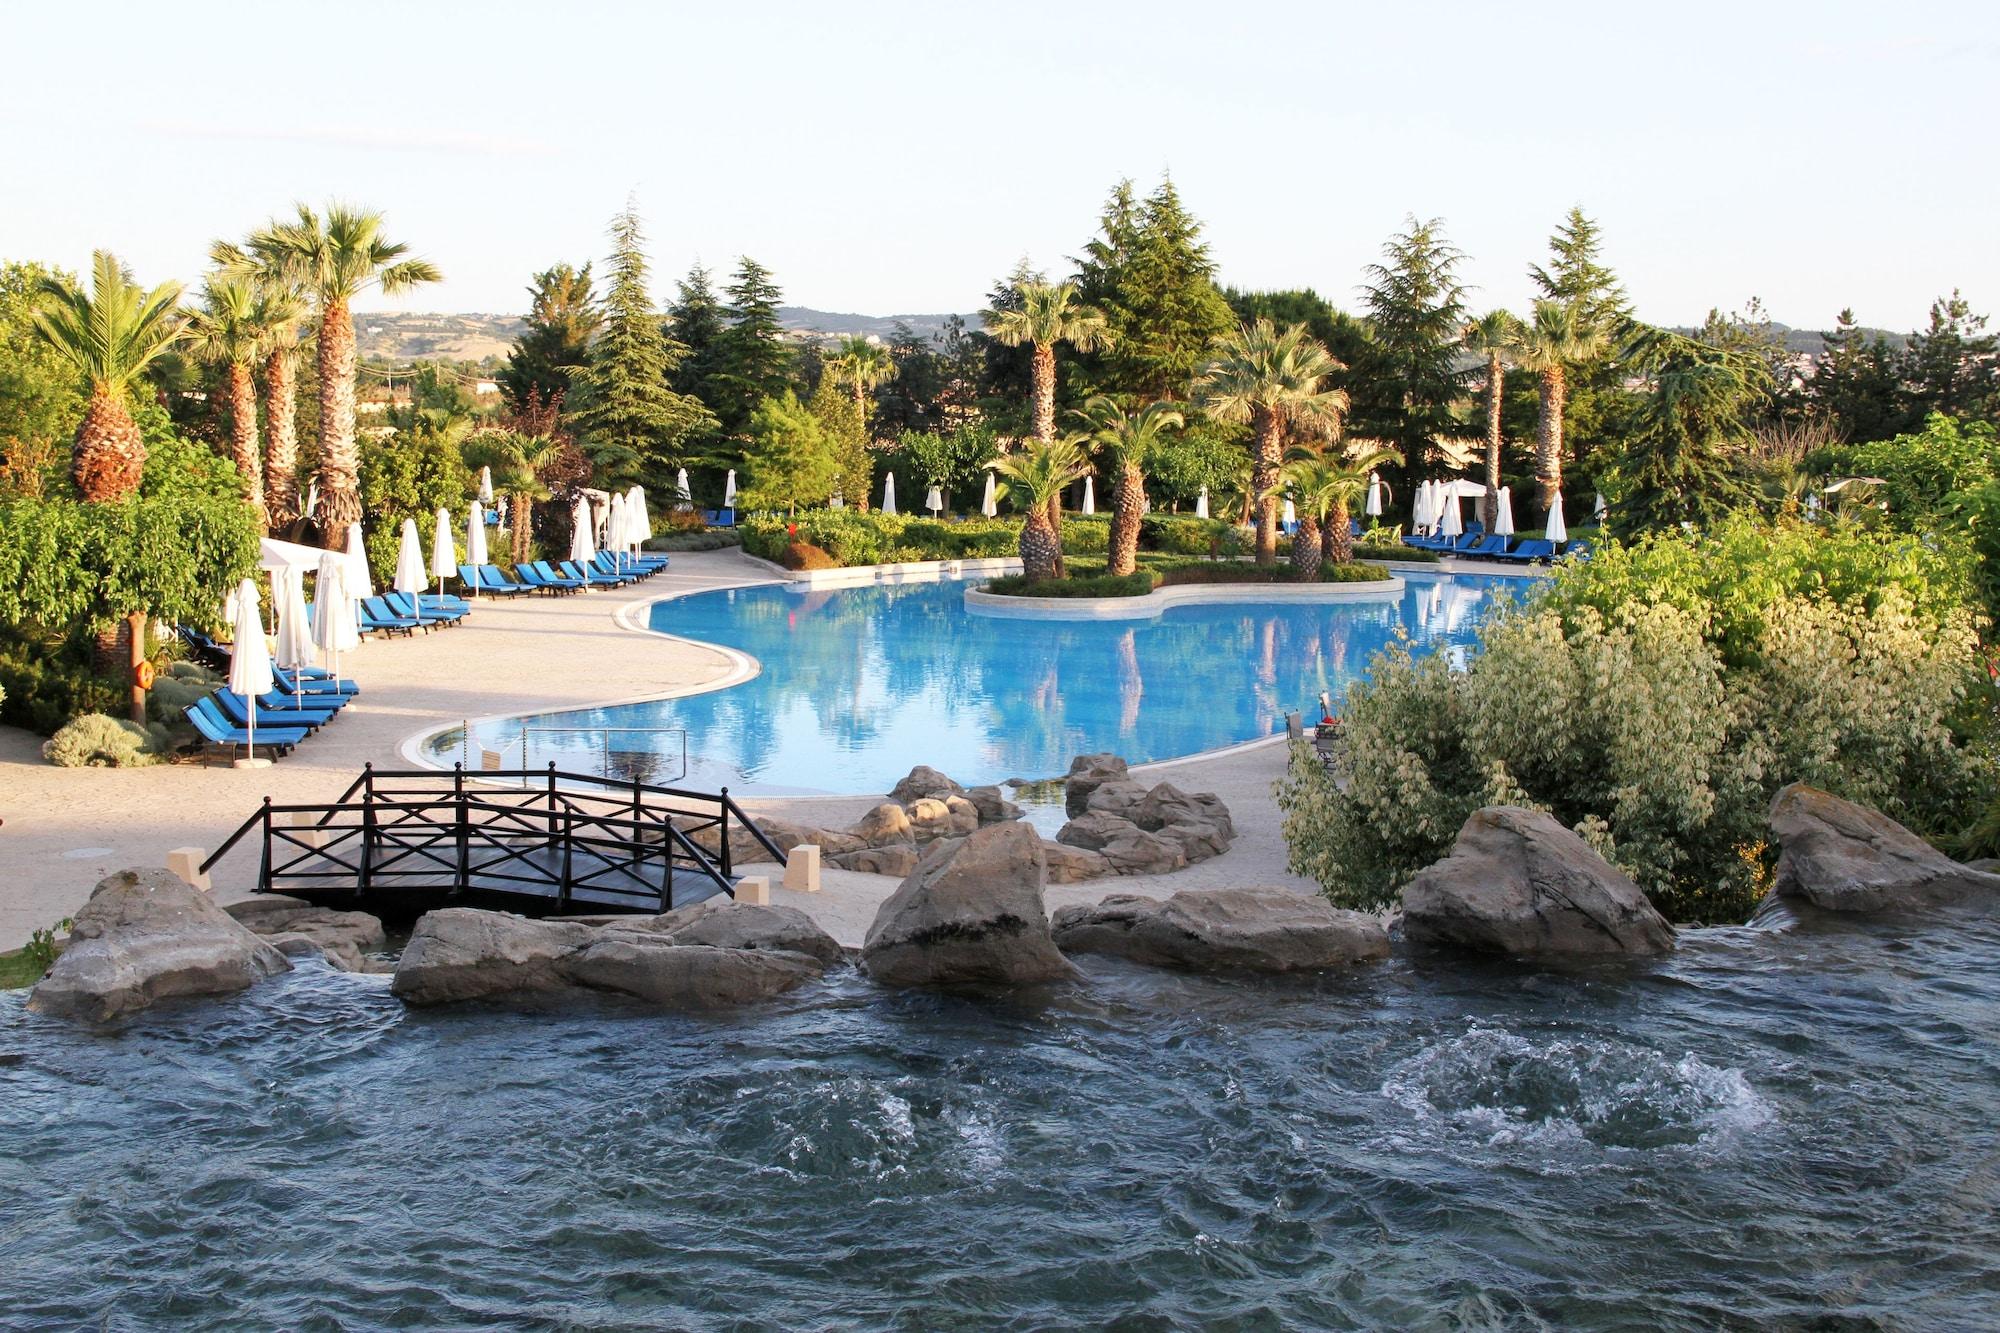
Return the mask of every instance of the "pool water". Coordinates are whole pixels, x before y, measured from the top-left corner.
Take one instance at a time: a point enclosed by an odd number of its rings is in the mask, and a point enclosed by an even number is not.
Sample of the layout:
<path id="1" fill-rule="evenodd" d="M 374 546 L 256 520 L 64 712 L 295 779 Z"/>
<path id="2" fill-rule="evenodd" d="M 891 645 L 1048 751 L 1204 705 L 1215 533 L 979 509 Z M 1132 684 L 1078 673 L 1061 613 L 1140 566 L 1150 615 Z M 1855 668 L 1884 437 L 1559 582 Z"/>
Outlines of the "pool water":
<path id="1" fill-rule="evenodd" d="M 457 727 L 434 738 L 430 753 L 445 764 L 488 749 L 514 765 L 597 772 L 609 747 L 615 775 L 753 795 L 883 793 L 916 764 L 930 764 L 968 785 L 1058 776 L 1076 754 L 1112 750 L 1135 764 L 1195 754 L 1279 733 L 1290 710 L 1315 719 L 1322 690 L 1336 701 L 1399 631 L 1434 649 L 1464 654 L 1487 607 L 1523 582 L 1502 576 L 1406 574 L 1402 593 L 1334 604 L 1187 604 L 1142 621 L 1098 622 L 991 618 L 967 612 L 960 580 L 807 591 L 776 584 L 713 591 L 655 603 L 648 624 L 657 631 L 741 650 L 761 663 L 759 675 L 733 687 L 689 697 L 475 723 L 469 740 Z M 688 773 L 680 775 L 682 730 L 687 734 Z M 610 746 L 589 728 L 619 728 Z"/>

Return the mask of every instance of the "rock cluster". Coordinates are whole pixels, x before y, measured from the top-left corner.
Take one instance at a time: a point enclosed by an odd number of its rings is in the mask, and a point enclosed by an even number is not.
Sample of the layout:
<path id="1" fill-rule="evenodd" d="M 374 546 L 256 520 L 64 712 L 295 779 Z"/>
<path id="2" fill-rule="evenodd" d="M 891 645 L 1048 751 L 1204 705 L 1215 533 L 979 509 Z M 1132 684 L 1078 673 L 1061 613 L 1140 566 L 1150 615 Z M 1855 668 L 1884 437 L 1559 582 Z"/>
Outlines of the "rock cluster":
<path id="1" fill-rule="evenodd" d="M 118 872 L 102 880 L 73 920 L 67 946 L 29 998 L 28 1007 L 37 1012 L 95 1023 L 117 1019 L 168 998 L 234 992 L 291 968 L 283 954 L 216 905 L 211 897 L 167 871 L 135 869 Z"/>
<path id="2" fill-rule="evenodd" d="M 1057 842 L 1097 854 L 1110 874 L 1133 875 L 1167 873 L 1226 852 L 1236 833 L 1226 806 L 1212 793 L 1187 793 L 1167 782 L 1149 788 L 1122 775 L 1094 779 L 1080 808 L 1057 835 Z M 1076 810 L 1074 784 L 1066 796 L 1066 807 Z"/>
<path id="3" fill-rule="evenodd" d="M 1802 899 L 1824 910 L 1847 912 L 1873 912 L 1954 901 L 1973 896 L 2000 893 L 2000 875 L 1950 860 L 1908 829 L 1880 813 L 1797 782 L 1781 790 L 1774 799 L 1768 820 L 1781 849 L 1773 891 L 1781 897 Z"/>
<path id="4" fill-rule="evenodd" d="M 818 976 L 842 955 L 838 945 L 803 914 L 791 909 L 713 901 L 659 916 L 580 920 L 532 920 L 512 914 L 465 908 L 441 909 L 422 916 L 395 969 L 390 990 L 412 1005 L 585 991 L 611 992 L 674 1008 L 707 1009 L 748 1003 L 782 993 Z"/>
<path id="5" fill-rule="evenodd" d="M 1403 930 L 1412 942 L 1522 957 L 1660 954 L 1674 948 L 1675 932 L 1634 882 L 1548 814 L 1517 807 L 1497 806 L 1477 810 L 1465 821 L 1448 856 L 1419 872 L 1403 894 Z"/>
<path id="6" fill-rule="evenodd" d="M 368 951 L 381 949 L 387 941 L 381 921 L 369 913 L 321 908 L 302 899 L 267 893 L 225 907 L 226 913 L 290 957 L 320 957 L 337 969 L 352 972 L 384 973 L 392 970 L 392 965 L 366 956 Z"/>
<path id="7" fill-rule="evenodd" d="M 1387 929 L 1376 916 L 1333 908 L 1325 899 L 1278 886 L 1177 892 L 1163 901 L 1135 895 L 1112 895 L 1095 904 L 1066 907 L 1057 912 L 1052 926 L 1055 942 L 1064 952 L 1111 954 L 1149 965 L 1196 971 L 1239 970 L 1277 973 L 1328 968 L 1384 958 L 1390 953 Z"/>

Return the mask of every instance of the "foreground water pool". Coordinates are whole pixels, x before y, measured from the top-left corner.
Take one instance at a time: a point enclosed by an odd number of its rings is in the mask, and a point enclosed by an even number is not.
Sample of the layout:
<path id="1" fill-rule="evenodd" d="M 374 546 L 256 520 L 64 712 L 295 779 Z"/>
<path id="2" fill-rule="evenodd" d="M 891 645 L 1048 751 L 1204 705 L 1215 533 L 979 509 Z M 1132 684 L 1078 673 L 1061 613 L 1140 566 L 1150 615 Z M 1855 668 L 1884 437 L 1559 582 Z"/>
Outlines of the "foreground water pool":
<path id="1" fill-rule="evenodd" d="M 614 775 L 750 794 L 883 793 L 916 764 L 929 764 L 970 785 L 1061 774 L 1075 754 L 1110 750 L 1136 763 L 1200 753 L 1279 732 L 1289 710 L 1315 717 L 1321 691 L 1337 699 L 1400 630 L 1424 646 L 1462 653 L 1470 648 L 1479 618 L 1495 597 L 1525 582 L 1503 576 L 1408 574 L 1402 594 L 1337 603 L 1188 605 L 1134 623 L 992 619 L 967 612 L 962 581 L 924 582 L 812 591 L 772 584 L 708 592 L 654 604 L 648 624 L 657 631 L 739 649 L 762 665 L 754 680 L 692 697 L 476 723 L 433 738 L 431 757 L 477 769 L 482 748 L 514 766 L 596 772 L 609 748 Z M 690 761 L 680 777 L 683 731 Z M 615 729 L 609 746 L 599 728 Z"/>
<path id="2" fill-rule="evenodd" d="M 236 999 L 156 1010 L 115 1035 L 89 1035 L 24 1013 L 19 991 L 0 998 L 0 1326 L 26 1328 L 1053 1328 L 1993 1328 L 2000 1285 L 2000 1131 L 1992 1111 L 2000 1084 L 2000 931 L 1991 917 L 1944 913 L 1917 923 L 1690 931 L 1681 955 L 1653 969 L 1574 973 L 1404 962 L 1293 983 L 1190 979 L 1090 962 L 1084 984 L 998 1000 L 881 993 L 848 971 L 770 1008 L 708 1019 L 622 1009 L 406 1011 L 376 979 L 305 968 Z"/>

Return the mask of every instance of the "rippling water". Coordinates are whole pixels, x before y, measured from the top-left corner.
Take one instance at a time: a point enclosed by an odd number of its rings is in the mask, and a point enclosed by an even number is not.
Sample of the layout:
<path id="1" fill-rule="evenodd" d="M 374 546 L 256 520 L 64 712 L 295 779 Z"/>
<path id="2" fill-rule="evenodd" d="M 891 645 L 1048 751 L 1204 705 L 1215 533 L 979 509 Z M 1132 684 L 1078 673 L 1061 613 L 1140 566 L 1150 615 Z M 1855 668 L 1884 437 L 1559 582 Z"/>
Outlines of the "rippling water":
<path id="1" fill-rule="evenodd" d="M 622 1009 L 405 1011 L 381 981 L 308 967 L 236 999 L 157 1010 L 114 1035 L 84 1035 L 0 1001 L 0 1327 L 870 1327 L 1975 1328 L 1999 1325 L 2000 922 L 1948 913 L 1915 923 L 1692 931 L 1680 956 L 1656 969 L 1564 973 L 1403 961 L 1343 976 L 1292 982 L 1192 979 L 1091 961 L 1086 984 L 997 1000 L 882 994 L 846 970 L 821 987 L 747 1014 L 697 1019 Z"/>

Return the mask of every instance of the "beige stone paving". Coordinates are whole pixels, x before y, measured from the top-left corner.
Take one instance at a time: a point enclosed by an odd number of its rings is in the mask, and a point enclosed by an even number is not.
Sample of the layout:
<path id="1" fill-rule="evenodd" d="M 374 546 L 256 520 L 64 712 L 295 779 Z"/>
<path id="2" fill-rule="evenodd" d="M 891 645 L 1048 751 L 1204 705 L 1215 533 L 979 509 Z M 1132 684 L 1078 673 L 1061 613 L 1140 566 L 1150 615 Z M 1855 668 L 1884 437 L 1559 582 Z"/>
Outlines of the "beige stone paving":
<path id="1" fill-rule="evenodd" d="M 464 626 L 366 646 L 350 660 L 364 691 L 333 725 L 269 769 L 236 770 L 225 765 L 165 765 L 135 770 L 68 770 L 49 765 L 38 756 L 39 737 L 0 727 L 0 950 L 18 947 L 32 931 L 76 911 L 102 876 L 124 867 L 163 865 L 167 849 L 187 845 L 213 849 L 268 797 L 279 803 L 333 800 L 369 761 L 388 769 L 407 766 L 398 748 L 410 737 L 469 717 L 567 708 L 694 690 L 741 670 L 737 657 L 717 649 L 628 628 L 617 612 L 665 594 L 768 580 L 768 567 L 727 551 L 674 555 L 672 569 L 626 591 L 482 602 Z M 1231 809 L 1240 837 L 1226 855 L 1169 876 L 1117 878 L 1049 889 L 1050 908 L 1125 891 L 1160 896 L 1182 888 L 1271 883 L 1311 889 L 1309 882 L 1287 874 L 1270 784 L 1283 772 L 1284 746 L 1268 744 L 1141 769 L 1142 776 L 1220 795 Z M 800 905 L 845 944 L 858 944 L 895 879 L 829 869 L 819 895 L 773 891 L 773 901 Z M 815 824 L 847 822 L 873 803 L 867 800 L 746 800 L 747 808 Z M 227 901 L 247 894 L 256 872 L 256 851 L 247 841 L 218 868 L 215 891 Z"/>

